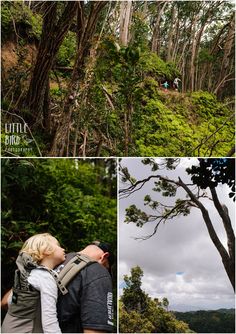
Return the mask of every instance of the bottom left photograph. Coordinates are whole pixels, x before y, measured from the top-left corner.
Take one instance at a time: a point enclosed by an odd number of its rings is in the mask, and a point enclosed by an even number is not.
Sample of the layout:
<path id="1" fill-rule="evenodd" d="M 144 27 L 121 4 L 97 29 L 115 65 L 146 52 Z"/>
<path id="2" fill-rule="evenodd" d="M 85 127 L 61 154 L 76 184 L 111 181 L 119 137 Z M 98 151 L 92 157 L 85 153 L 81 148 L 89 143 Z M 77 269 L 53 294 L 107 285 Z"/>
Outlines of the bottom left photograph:
<path id="1" fill-rule="evenodd" d="M 2 296 L 1 306 L 2 312 L 2 333 L 30 333 L 97 332 L 117 332 L 117 164 L 116 159 L 24 158 L 1 158 L 2 182 L 2 222 L 1 226 L 2 278 L 1 286 Z"/>

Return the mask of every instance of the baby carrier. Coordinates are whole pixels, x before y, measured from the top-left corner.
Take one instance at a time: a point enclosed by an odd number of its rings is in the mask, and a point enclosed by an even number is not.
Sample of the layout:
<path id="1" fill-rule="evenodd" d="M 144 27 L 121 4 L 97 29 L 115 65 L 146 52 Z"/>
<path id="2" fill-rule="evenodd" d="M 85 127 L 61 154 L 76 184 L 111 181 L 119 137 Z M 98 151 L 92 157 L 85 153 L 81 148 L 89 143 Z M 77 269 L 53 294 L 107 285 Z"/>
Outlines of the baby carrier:
<path id="1" fill-rule="evenodd" d="M 57 284 L 60 291 L 63 295 L 67 294 L 68 292 L 69 291 L 65 288 L 73 278 L 85 267 L 95 262 L 98 262 L 83 254 L 77 253 L 74 256 L 73 252 L 72 255 L 71 259 L 67 260 L 66 260 L 64 265 L 60 266 L 58 271 L 59 273 L 57 279 Z"/>
<path id="2" fill-rule="evenodd" d="M 15 272 L 12 300 L 2 326 L 2 333 L 43 333 L 41 321 L 41 315 L 40 292 L 33 287 L 28 281 L 31 270 L 36 269 L 47 270 L 54 278 L 57 284 L 60 293 L 64 294 L 68 293 L 66 286 L 80 270 L 89 264 L 95 262 L 86 256 L 77 253 L 69 262 L 65 264 L 59 274 L 54 271 L 39 265 L 34 261 L 30 255 L 22 252 L 19 255 L 16 262 L 18 268 Z"/>

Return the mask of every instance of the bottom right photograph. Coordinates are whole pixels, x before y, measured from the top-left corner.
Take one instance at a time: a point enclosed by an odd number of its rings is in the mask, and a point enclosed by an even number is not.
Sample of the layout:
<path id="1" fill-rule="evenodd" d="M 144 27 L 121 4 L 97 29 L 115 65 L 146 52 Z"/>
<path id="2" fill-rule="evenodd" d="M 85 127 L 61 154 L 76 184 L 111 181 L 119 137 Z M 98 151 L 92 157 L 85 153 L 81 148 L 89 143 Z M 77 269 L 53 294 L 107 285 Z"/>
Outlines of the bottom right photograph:
<path id="1" fill-rule="evenodd" d="M 235 158 L 122 158 L 119 162 L 119 321 L 119 333 L 235 333 L 235 237 L 234 232 L 235 210 Z"/>

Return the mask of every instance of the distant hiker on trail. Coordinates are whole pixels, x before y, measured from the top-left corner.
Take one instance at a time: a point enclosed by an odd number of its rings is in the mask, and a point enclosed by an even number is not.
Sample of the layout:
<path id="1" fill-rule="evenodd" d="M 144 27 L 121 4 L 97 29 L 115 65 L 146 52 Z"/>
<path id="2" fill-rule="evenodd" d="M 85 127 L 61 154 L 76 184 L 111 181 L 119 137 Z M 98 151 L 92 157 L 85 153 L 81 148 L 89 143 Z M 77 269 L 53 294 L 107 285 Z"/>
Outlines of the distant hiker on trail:
<path id="1" fill-rule="evenodd" d="M 176 91 L 180 91 L 180 85 L 181 79 L 177 78 L 175 78 L 173 82 L 173 86 Z"/>
<path id="2" fill-rule="evenodd" d="M 35 235 L 29 238 L 24 244 L 18 255 L 16 262 L 18 268 L 15 273 L 14 285 L 8 301 L 9 304 L 8 311 L 2 325 L 2 333 L 61 333 L 57 317 L 57 311 L 56 307 L 58 291 L 56 280 L 57 274 L 53 269 L 65 260 L 65 251 L 60 246 L 56 238 L 47 233 Z"/>
<path id="3" fill-rule="evenodd" d="M 169 86 L 168 82 L 166 81 L 162 84 L 161 84 L 165 89 L 166 92 Z"/>

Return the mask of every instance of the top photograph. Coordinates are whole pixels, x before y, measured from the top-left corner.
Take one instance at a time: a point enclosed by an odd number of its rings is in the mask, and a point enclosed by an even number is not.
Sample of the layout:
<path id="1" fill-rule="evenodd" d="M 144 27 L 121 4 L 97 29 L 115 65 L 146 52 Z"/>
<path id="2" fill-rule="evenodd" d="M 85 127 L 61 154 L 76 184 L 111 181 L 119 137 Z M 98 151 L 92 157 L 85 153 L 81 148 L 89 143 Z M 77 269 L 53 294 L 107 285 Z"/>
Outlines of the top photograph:
<path id="1" fill-rule="evenodd" d="M 231 157 L 235 155 L 235 1 L 46 1 L 20 1 L 1 1 L 1 144 L 1 157 L 185 157 Z"/>

